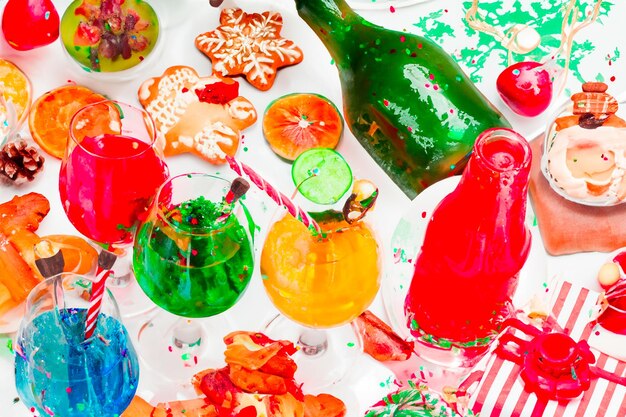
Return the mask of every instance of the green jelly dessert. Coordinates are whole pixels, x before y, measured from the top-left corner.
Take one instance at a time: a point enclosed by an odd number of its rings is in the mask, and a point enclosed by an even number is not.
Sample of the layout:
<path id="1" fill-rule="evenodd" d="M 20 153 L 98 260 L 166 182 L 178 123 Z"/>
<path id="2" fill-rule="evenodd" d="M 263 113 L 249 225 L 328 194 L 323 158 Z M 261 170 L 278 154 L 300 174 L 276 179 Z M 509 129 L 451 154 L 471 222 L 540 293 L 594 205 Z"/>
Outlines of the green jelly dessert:
<path id="1" fill-rule="evenodd" d="M 157 305 L 175 315 L 192 318 L 208 317 L 224 312 L 237 302 L 248 285 L 253 272 L 254 258 L 251 241 L 245 228 L 234 213 L 229 215 L 230 209 L 226 203 L 214 203 L 201 196 L 169 208 L 147 222 L 138 230 L 135 242 L 133 267 L 138 283 L 150 299 Z"/>
<path id="2" fill-rule="evenodd" d="M 62 42 L 70 56 L 78 62 L 84 70 L 91 72 L 115 72 L 125 70 L 135 66 L 141 62 L 154 50 L 159 34 L 159 21 L 153 8 L 143 0 L 74 0 L 66 10 L 62 17 L 60 28 Z"/>

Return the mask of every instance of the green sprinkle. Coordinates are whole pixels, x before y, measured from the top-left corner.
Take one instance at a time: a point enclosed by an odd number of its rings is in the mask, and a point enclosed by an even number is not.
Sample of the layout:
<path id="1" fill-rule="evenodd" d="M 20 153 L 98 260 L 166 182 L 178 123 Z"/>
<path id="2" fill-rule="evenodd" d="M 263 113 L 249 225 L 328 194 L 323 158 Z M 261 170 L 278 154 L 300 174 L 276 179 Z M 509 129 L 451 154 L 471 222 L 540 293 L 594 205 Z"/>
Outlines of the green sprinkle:
<path id="1" fill-rule="evenodd" d="M 349 342 L 348 341 L 347 346 L 351 348 L 355 346 L 355 343 L 351 342 Z"/>
<path id="2" fill-rule="evenodd" d="M 12 353 L 14 352 L 13 349 L 13 344 L 12 339 L 8 339 L 10 340 L 7 340 L 7 344 L 6 345 L 10 352 Z"/>
<path id="3" fill-rule="evenodd" d="M 184 353 L 181 357 L 182 360 L 186 361 L 190 359 L 191 355 L 188 353 Z"/>

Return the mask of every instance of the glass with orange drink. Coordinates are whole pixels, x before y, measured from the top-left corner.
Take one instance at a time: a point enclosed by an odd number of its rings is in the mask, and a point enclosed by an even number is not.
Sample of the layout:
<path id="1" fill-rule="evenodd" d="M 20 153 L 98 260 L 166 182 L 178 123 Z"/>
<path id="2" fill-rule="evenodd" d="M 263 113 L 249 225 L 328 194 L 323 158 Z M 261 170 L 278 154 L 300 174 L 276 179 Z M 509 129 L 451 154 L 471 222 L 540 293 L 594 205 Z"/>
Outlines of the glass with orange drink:
<path id="1" fill-rule="evenodd" d="M 261 270 L 266 291 L 276 308 L 293 321 L 308 327 L 325 328 L 347 324 L 367 309 L 377 294 L 380 282 L 379 248 L 372 230 L 365 222 L 347 223 L 340 212 L 327 211 L 317 215 L 323 234 L 313 235 L 306 226 L 288 213 L 275 223 L 269 231 L 261 256 Z"/>
<path id="2" fill-rule="evenodd" d="M 271 225 L 262 250 L 260 265 L 264 286 L 271 301 L 287 320 L 280 316 L 270 323 L 266 331 L 287 336 L 297 342 L 300 348 L 296 358 L 300 380 L 310 389 L 314 384 L 317 388 L 332 384 L 344 376 L 359 352 L 360 342 L 358 334 L 348 324 L 366 310 L 374 299 L 380 286 L 382 256 L 374 232 L 362 218 L 364 214 L 373 204 L 377 191 L 374 185 L 368 181 L 356 181 L 350 197 L 344 206 L 343 212 L 332 210 L 307 214 L 318 223 L 322 233 L 313 230 L 287 212 Z M 350 209 L 364 204 L 368 206 L 355 211 Z"/>

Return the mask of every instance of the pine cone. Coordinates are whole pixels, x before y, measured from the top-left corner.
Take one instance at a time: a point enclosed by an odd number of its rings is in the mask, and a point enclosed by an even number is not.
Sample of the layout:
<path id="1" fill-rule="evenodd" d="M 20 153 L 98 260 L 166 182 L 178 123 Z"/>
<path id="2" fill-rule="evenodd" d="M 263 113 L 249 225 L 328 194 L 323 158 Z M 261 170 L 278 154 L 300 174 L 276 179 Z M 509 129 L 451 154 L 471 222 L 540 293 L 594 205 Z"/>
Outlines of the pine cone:
<path id="1" fill-rule="evenodd" d="M 4 175 L 16 183 L 20 183 L 27 180 L 32 181 L 37 173 L 43 169 L 44 159 L 36 148 L 30 145 L 24 140 L 23 139 L 5 144 L 0 151 L 0 174 Z"/>

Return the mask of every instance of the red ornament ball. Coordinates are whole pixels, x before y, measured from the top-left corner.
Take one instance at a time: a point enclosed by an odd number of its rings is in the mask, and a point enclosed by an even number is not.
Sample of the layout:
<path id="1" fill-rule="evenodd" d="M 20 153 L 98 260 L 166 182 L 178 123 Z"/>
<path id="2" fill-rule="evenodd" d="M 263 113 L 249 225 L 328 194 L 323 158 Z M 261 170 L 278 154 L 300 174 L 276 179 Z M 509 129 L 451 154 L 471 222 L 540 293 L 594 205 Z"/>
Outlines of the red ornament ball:
<path id="1" fill-rule="evenodd" d="M 532 117 L 541 114 L 550 104 L 552 97 L 553 85 L 549 72 L 541 66 L 538 62 L 529 61 L 514 64 L 505 69 L 497 78 L 497 89 L 502 99 L 514 112 L 523 116 Z"/>
<path id="2" fill-rule="evenodd" d="M 59 29 L 60 23 L 59 16 L 51 0 L 9 0 L 5 7 L 2 19 L 2 31 L 9 45 L 15 49 L 20 51 L 24 51 L 47 45 L 55 41 L 59 36 Z"/>

